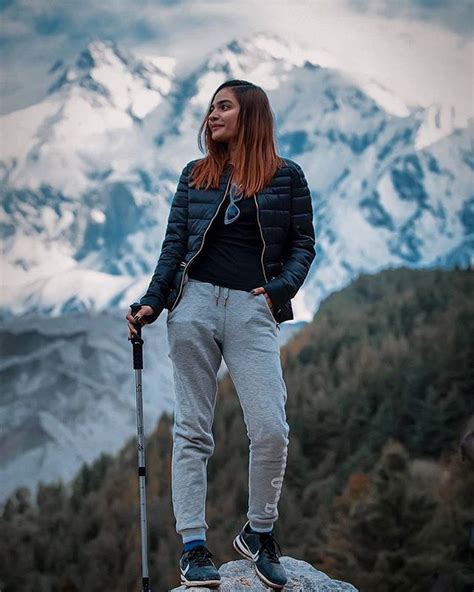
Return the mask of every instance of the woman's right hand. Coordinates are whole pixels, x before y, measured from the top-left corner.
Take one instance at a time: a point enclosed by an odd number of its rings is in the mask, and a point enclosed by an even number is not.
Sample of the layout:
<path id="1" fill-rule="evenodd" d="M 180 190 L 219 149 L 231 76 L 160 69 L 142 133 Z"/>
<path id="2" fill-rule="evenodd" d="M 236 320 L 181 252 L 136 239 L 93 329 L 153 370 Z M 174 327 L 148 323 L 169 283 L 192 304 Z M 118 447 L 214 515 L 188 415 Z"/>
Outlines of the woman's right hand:
<path id="1" fill-rule="evenodd" d="M 133 316 L 130 308 L 126 316 L 128 323 L 128 340 L 130 340 L 133 336 L 137 336 L 136 324 L 138 320 L 142 326 L 148 324 L 147 321 L 146 316 L 152 315 L 154 314 L 154 310 L 151 306 L 147 305 L 142 305 L 138 312 Z"/>

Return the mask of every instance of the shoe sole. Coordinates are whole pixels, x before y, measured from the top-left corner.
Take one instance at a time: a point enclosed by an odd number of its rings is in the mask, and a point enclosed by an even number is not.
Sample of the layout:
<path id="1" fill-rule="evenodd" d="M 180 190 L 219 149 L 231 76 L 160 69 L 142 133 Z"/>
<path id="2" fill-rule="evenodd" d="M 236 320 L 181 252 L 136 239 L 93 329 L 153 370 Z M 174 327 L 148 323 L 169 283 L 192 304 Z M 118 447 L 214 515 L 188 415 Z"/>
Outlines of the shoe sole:
<path id="1" fill-rule="evenodd" d="M 233 546 L 237 552 L 245 558 L 253 563 L 257 574 L 260 579 L 267 585 L 272 588 L 280 590 L 284 588 L 285 585 L 277 584 L 268 580 L 259 570 L 254 559 L 250 550 L 245 543 L 241 538 L 239 533 L 233 541 Z"/>
<path id="2" fill-rule="evenodd" d="M 181 573 L 181 584 L 187 586 L 220 586 L 222 582 L 221 580 L 201 580 L 197 581 L 187 580 Z"/>

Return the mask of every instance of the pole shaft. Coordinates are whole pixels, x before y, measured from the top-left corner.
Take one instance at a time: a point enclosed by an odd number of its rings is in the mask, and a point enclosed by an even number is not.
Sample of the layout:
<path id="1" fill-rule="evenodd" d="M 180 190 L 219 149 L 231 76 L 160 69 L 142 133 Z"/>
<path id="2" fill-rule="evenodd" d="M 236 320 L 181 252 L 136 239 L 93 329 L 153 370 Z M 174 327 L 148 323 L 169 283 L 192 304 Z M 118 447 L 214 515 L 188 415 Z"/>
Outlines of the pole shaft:
<path id="1" fill-rule="evenodd" d="M 143 413 L 142 380 L 142 369 L 135 369 L 136 385 L 137 430 L 138 450 L 139 497 L 140 501 L 140 520 L 141 542 L 142 569 L 143 581 L 148 580 L 148 553 L 147 530 L 146 488 L 146 472 L 145 451 L 144 436 Z"/>

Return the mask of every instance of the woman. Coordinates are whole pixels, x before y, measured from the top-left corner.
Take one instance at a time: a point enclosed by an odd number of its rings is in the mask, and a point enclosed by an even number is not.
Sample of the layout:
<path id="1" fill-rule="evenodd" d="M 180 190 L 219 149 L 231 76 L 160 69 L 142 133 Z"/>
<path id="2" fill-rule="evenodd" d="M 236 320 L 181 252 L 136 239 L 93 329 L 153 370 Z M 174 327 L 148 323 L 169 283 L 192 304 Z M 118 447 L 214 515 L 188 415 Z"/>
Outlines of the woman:
<path id="1" fill-rule="evenodd" d="M 182 583 L 189 586 L 219 584 L 221 578 L 206 546 L 205 504 L 207 485 L 207 463 L 214 450 L 212 427 L 217 390 L 217 374 L 223 356 L 239 397 L 250 441 L 248 520 L 233 541 L 234 549 L 253 562 L 260 579 L 274 589 L 283 588 L 287 579 L 272 531 L 278 516 L 277 508 L 286 465 L 289 429 L 285 413 L 287 394 L 281 366 L 278 334 L 280 323 L 293 318 L 291 301 L 303 283 L 315 256 L 311 197 L 303 171 L 295 161 L 278 157 L 275 149 L 273 116 L 267 96 L 261 88 L 246 81 L 230 80 L 221 85 L 215 92 L 200 130 L 198 145 L 202 153 L 201 133 L 204 139 L 207 152 L 204 158 L 189 162 L 183 169 L 171 207 L 161 253 L 147 292 L 140 301 L 141 308 L 134 317 L 128 312 L 129 340 L 136 332 L 135 323 L 150 324 L 167 307 L 168 339 L 174 374 L 176 401 L 173 433 L 172 494 L 177 531 L 183 539 L 184 547 L 179 563 Z"/>

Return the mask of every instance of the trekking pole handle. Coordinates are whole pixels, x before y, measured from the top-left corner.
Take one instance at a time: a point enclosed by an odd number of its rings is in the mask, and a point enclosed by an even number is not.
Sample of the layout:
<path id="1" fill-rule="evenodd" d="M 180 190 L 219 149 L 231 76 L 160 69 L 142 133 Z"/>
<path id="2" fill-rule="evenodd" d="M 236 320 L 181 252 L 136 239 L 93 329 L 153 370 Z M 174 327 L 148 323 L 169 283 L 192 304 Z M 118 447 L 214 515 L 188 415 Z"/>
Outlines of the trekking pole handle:
<path id="1" fill-rule="evenodd" d="M 134 369 L 143 369 L 143 346 L 142 348 L 144 342 L 141 336 L 141 330 L 142 326 L 139 321 L 135 323 L 135 325 L 137 331 L 137 335 L 132 335 L 131 340 L 132 345 L 133 349 L 133 359 Z M 130 308 L 133 316 L 139 311 L 142 305 L 138 303 L 133 303 Z"/>

